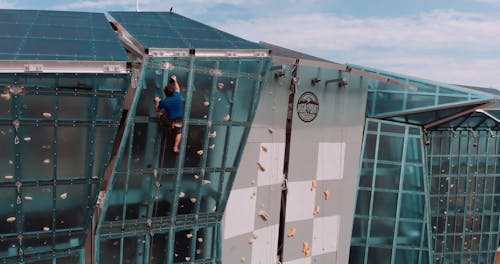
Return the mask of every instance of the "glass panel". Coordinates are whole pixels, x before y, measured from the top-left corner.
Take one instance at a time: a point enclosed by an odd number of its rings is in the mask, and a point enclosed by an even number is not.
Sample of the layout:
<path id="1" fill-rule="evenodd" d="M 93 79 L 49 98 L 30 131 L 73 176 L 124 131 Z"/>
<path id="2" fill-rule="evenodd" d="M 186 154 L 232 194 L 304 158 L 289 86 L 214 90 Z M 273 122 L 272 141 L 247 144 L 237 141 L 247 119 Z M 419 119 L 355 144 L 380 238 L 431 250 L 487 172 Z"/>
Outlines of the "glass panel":
<path id="1" fill-rule="evenodd" d="M 227 144 L 226 151 L 227 155 L 226 153 L 225 167 L 229 168 L 234 166 L 235 165 L 236 157 L 237 155 L 241 155 L 241 151 L 242 147 L 239 142 L 243 139 L 243 135 L 245 131 L 245 127 L 235 127 L 233 126 L 229 132 L 230 136 L 226 139 L 230 143 L 225 143 Z"/>
<path id="2" fill-rule="evenodd" d="M 396 217 L 396 209 L 398 193 L 392 193 L 376 191 L 374 195 L 373 208 L 373 213 L 372 211 L 373 216 L 375 216 Z"/>
<path id="3" fill-rule="evenodd" d="M 195 259 L 198 260 L 208 260 L 213 258 L 216 257 L 212 255 L 212 252 L 214 252 L 213 248 L 218 242 L 216 239 L 216 231 L 214 227 L 210 227 L 208 228 L 204 228 L 197 231 L 196 244 Z"/>
<path id="4" fill-rule="evenodd" d="M 255 91 L 254 92 L 255 83 L 253 80 L 241 78 L 238 80 L 238 84 L 235 88 L 234 93 L 234 100 L 232 103 L 233 107 L 231 117 L 231 121 L 240 121 L 244 122 L 249 121 L 249 109 L 251 109 L 251 106 L 254 99 Z M 231 86 L 232 80 L 229 81 L 229 86 Z"/>
<path id="5" fill-rule="evenodd" d="M 20 98 L 20 102 L 22 105 L 21 118 L 49 119 L 55 118 L 55 113 L 54 109 L 55 103 L 55 97 L 51 96 L 39 95 L 21 95 Z"/>
<path id="6" fill-rule="evenodd" d="M 36 231 L 40 231 L 39 232 L 53 229 L 53 219 L 52 215 L 53 209 L 53 186 L 44 186 L 42 187 L 24 187 L 22 192 L 26 193 L 26 196 L 22 198 L 27 202 L 23 202 L 24 220 L 24 232 Z M 31 199 L 27 198 L 28 195 L 33 195 L 29 197 L 33 198 Z"/>
<path id="7" fill-rule="evenodd" d="M 117 128 L 118 127 L 96 127 L 95 132 L 95 136 L 94 161 L 92 173 L 91 177 L 94 178 L 99 177 L 103 177 L 104 170 L 110 156 L 111 149 L 114 142 L 113 136 Z"/>
<path id="8" fill-rule="evenodd" d="M 226 145 L 226 139 L 227 135 L 228 127 L 224 126 L 213 126 L 209 133 L 209 139 L 210 137 L 209 146 L 209 151 L 210 155 L 207 156 L 207 167 L 214 168 L 219 168 L 223 167 L 224 151 L 228 151 L 229 145 Z M 213 148 L 210 147 L 213 146 Z"/>
<path id="9" fill-rule="evenodd" d="M 194 231 L 190 230 L 185 230 L 181 231 L 177 231 L 175 235 L 175 239 L 174 260 L 175 263 L 182 262 L 189 262 L 191 259 L 191 250 L 192 252 L 191 244 L 192 246 L 191 241 L 192 237 L 190 237 Z"/>
<path id="10" fill-rule="evenodd" d="M 200 167 L 202 159 L 208 154 L 204 152 L 203 146 L 206 139 L 207 141 L 206 134 L 206 126 L 196 126 L 192 125 L 189 126 L 186 146 L 186 157 L 184 163 L 184 167 Z"/>
<path id="11" fill-rule="evenodd" d="M 89 119 L 92 109 L 91 104 L 91 97 L 77 96 L 58 96 L 59 104 L 58 115 L 58 119 L 85 120 Z"/>
<path id="12" fill-rule="evenodd" d="M 404 138 L 402 136 L 401 138 L 397 137 L 392 137 L 381 135 L 380 138 L 380 143 L 378 157 L 379 160 L 391 161 L 395 161 L 397 162 L 401 161 L 402 150 L 403 148 L 403 142 Z"/>
<path id="13" fill-rule="evenodd" d="M 154 209 L 153 214 L 156 217 L 166 216 L 171 214 L 171 210 L 173 201 L 175 195 L 180 195 L 175 193 L 175 186 L 174 188 L 176 178 L 175 175 L 169 174 L 165 175 L 165 174 L 158 173 L 159 182 L 161 182 L 159 189 L 158 187 L 157 195 L 155 198 L 155 205 Z"/>
<path id="14" fill-rule="evenodd" d="M 16 233 L 17 227 L 17 221 L 22 220 L 16 218 L 17 200 L 16 189 L 8 187 L 7 188 L 3 187 L 0 190 L 0 208 L 2 208 L 0 211 L 0 233 L 3 234 Z"/>
<path id="15" fill-rule="evenodd" d="M 401 206 L 400 217 L 405 218 L 411 218 L 421 220 L 424 218 L 424 210 L 425 206 L 424 201 L 424 196 L 422 195 L 418 195 L 408 194 L 404 193 L 403 195 L 402 193 L 402 202 Z"/>
<path id="16" fill-rule="evenodd" d="M 90 194 L 87 184 L 75 184 L 71 185 L 56 185 L 56 228 L 61 229 L 83 227 L 89 216 L 86 213 L 86 208 L 90 206 L 87 198 Z"/>
<path id="17" fill-rule="evenodd" d="M 15 140 L 14 129 L 9 126 L 0 126 L 0 147 L 0 157 L 2 157 L 0 160 L 0 182 L 9 181 L 14 181 L 14 163 L 15 159 L 14 146 Z"/>
<path id="18" fill-rule="evenodd" d="M 150 260 L 152 264 L 161 264 L 166 263 L 168 239 L 168 234 L 155 234 L 152 241 L 151 246 L 151 258 Z"/>
<path id="19" fill-rule="evenodd" d="M 219 197 L 219 191 L 222 186 L 226 186 L 226 182 L 230 177 L 224 177 L 224 173 L 209 173 L 205 175 L 205 179 L 202 182 L 201 197 L 202 201 L 201 199 L 200 213 L 210 213 L 216 211 Z"/>
<path id="20" fill-rule="evenodd" d="M 373 260 L 375 260 L 379 263 L 391 263 L 391 258 L 392 250 L 387 248 L 380 248 L 370 247 L 368 253 L 368 259 Z"/>
<path id="21" fill-rule="evenodd" d="M 47 180 L 53 178 L 54 158 L 54 151 L 53 146 L 54 136 L 53 127 L 46 127 L 42 126 L 38 127 L 22 126 L 18 130 L 23 134 L 20 145 L 21 152 L 24 154 L 20 156 L 21 164 L 30 164 L 30 166 L 23 166 L 23 170 L 21 170 L 21 178 L 24 180 L 34 179 L 39 180 Z M 77 144 L 80 145 L 80 140 Z"/>
<path id="22" fill-rule="evenodd" d="M 45 234 L 45 235 L 37 237 L 38 238 L 27 238 L 23 239 L 23 250 L 25 254 L 30 254 L 41 253 L 46 252 L 52 250 L 52 242 L 53 240 L 51 235 L 49 234 Z"/>
<path id="23" fill-rule="evenodd" d="M 399 223 L 398 238 L 398 245 L 407 246 L 420 247 L 421 239 L 421 237 L 422 223 L 417 223 L 400 221 Z"/>
<path id="24" fill-rule="evenodd" d="M 120 239 L 111 239 L 109 240 L 101 240 L 100 245 L 100 261 L 103 263 L 119 263 L 120 261 L 120 257 L 121 253 L 120 248 Z"/>
<path id="25" fill-rule="evenodd" d="M 420 191 L 424 191 L 423 179 L 424 181 L 423 169 L 422 167 L 407 165 L 406 167 L 405 165 L 404 186 L 404 190 Z"/>
<path id="26" fill-rule="evenodd" d="M 88 133 L 89 131 L 89 127 L 59 127 L 57 133 L 58 133 L 57 148 L 57 179 L 76 178 L 87 178 L 89 170 L 88 169 L 90 164 L 88 158 L 89 144 L 82 144 L 82 142 L 87 142 L 89 137 Z"/>
<path id="27" fill-rule="evenodd" d="M 376 172 L 376 176 L 375 187 L 377 188 L 398 190 L 399 186 L 400 178 L 400 172 L 401 168 L 400 165 L 381 164 L 377 164 Z"/>

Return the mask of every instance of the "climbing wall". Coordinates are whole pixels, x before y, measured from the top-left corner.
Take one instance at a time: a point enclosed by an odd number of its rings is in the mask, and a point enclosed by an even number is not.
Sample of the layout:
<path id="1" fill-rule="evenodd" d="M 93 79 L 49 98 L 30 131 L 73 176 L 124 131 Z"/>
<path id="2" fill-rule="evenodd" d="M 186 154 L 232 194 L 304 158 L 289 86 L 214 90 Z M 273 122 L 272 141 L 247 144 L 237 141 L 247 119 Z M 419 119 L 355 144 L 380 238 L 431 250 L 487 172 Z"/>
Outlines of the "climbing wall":
<path id="1" fill-rule="evenodd" d="M 359 167 L 367 83 L 357 76 L 339 72 L 330 64 L 301 60 L 295 68 L 296 60 L 275 57 L 256 116 L 228 204 L 224 224 L 223 263 L 277 263 L 281 249 L 284 263 L 347 263 L 349 241 L 350 235 L 354 206 L 356 178 Z M 292 105 L 294 113 L 288 114 L 288 102 L 293 75 L 296 82 L 295 99 Z M 287 143 L 290 147 L 288 180 L 285 180 L 286 154 Z M 286 142 L 287 115 L 292 121 L 290 143 Z M 284 228 L 283 240 L 280 245 L 279 228 Z M 287 189 L 286 200 L 282 202 L 282 188 Z M 286 209 L 286 215 L 280 218 L 280 208 Z M 339 86 L 340 79 L 349 84 Z"/>

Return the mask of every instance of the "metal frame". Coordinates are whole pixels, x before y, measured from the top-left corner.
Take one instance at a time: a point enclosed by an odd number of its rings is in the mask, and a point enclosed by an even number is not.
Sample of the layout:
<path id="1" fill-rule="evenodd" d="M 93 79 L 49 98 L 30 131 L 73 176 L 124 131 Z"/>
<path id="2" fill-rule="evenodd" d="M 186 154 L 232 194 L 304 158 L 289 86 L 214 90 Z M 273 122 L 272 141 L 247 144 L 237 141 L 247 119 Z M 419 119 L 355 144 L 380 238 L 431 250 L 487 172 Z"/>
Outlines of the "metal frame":
<path id="1" fill-rule="evenodd" d="M 16 73 L 57 73 L 55 74 L 64 73 L 88 73 L 111 74 L 128 74 L 130 71 L 127 65 L 127 62 L 119 61 L 81 61 L 59 60 L 55 61 L 51 60 L 0 60 L 0 73 L 7 73 L 11 74 Z"/>

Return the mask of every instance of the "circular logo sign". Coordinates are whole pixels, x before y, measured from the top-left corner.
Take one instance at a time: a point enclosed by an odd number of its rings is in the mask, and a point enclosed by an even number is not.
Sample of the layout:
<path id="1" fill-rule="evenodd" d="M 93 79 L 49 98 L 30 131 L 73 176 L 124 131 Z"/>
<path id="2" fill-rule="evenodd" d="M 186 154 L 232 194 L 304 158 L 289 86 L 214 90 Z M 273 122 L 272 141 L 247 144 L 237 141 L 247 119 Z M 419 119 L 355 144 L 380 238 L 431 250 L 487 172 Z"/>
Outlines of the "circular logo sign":
<path id="1" fill-rule="evenodd" d="M 318 99 L 314 93 L 310 92 L 304 92 L 299 98 L 297 104 L 297 112 L 300 119 L 305 122 L 310 122 L 314 120 L 317 116 L 319 111 L 319 103 Z"/>

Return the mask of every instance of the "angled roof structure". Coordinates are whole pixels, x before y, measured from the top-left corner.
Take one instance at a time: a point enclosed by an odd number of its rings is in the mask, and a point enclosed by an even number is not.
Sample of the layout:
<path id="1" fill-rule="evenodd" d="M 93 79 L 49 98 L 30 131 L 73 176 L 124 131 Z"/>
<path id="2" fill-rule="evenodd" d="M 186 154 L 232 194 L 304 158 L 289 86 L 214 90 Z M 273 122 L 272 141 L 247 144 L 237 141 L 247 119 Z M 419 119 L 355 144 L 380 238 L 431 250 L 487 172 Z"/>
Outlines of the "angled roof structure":
<path id="1" fill-rule="evenodd" d="M 228 54 L 233 56 L 237 56 L 242 54 L 235 54 L 234 51 L 253 50 L 259 51 L 258 54 L 265 56 L 269 53 L 256 43 L 246 40 L 185 17 L 176 13 L 170 12 L 110 12 L 111 17 L 125 29 L 128 37 L 146 53 L 153 56 L 164 56 L 179 55 L 184 56 L 192 54 L 196 51 L 196 55 L 202 54 L 204 50 L 225 50 L 220 54 L 224 55 Z M 233 51 L 233 53 L 226 53 L 229 51 Z"/>
<path id="2" fill-rule="evenodd" d="M 128 57 L 121 46 L 103 13 L 65 12 L 57 11 L 23 10 L 0 10 L 0 56 L 0 60 L 55 60 L 88 61 L 128 61 Z"/>
<path id="3" fill-rule="evenodd" d="M 419 125 L 423 125 L 427 127 L 454 117 L 456 115 L 476 108 L 485 105 L 494 101 L 492 96 L 482 92 L 466 89 L 456 86 L 407 76 L 355 65 L 348 65 L 352 68 L 382 76 L 399 82 L 408 85 L 408 87 L 402 87 L 377 80 L 371 81 L 368 88 L 369 92 L 367 106 L 367 115 L 371 117 L 388 119 L 396 121 Z M 387 104 L 388 100 L 395 103 Z"/>

